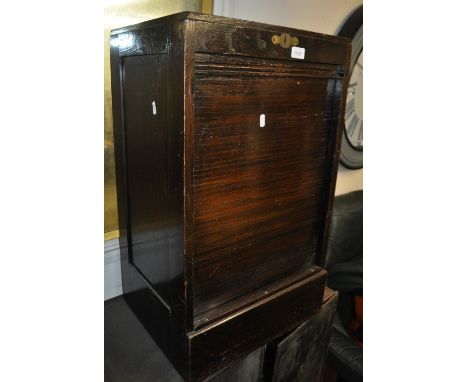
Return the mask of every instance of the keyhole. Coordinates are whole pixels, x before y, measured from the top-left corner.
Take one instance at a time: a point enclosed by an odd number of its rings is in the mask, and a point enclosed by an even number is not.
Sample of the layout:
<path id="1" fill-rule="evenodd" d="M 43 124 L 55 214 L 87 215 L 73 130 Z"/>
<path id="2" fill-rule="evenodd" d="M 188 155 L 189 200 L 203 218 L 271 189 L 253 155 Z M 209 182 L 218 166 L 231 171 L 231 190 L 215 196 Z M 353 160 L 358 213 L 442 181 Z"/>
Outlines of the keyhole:
<path id="1" fill-rule="evenodd" d="M 152 109 L 153 115 L 156 115 L 157 114 L 157 110 L 155 101 L 153 99 L 152 105 Z"/>

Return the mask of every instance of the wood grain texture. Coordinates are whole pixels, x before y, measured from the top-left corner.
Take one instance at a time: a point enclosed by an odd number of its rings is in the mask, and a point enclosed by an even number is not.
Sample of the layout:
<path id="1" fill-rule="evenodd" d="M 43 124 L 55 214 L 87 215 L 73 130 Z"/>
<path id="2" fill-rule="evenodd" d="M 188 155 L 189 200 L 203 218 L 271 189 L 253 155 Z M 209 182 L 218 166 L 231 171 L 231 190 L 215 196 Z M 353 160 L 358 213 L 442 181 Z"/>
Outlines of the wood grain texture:
<path id="1" fill-rule="evenodd" d="M 302 381 L 315 382 L 322 382 L 324 377 L 327 350 L 330 337 L 333 318 L 336 308 L 338 297 L 338 292 L 333 292 L 322 306 L 319 312 L 314 315 L 311 319 L 300 326 L 285 338 L 277 345 L 272 382 L 298 382 Z"/>
<path id="2" fill-rule="evenodd" d="M 349 73 L 350 40 L 264 24 L 185 12 L 113 31 L 111 35 L 111 60 L 114 130 L 123 287 L 126 300 L 185 380 L 200 380 L 228 365 L 310 317 L 319 307 L 326 274 L 320 269 L 336 174 L 343 120 L 343 84 Z M 304 61 L 291 58 L 290 50 L 271 44 L 271 35 L 283 32 L 296 36 L 306 51 Z M 265 127 L 259 125 L 260 113 L 265 115 Z M 157 108 L 157 114 L 151 113 L 153 100 Z"/>
<path id="3" fill-rule="evenodd" d="M 196 25 L 196 43 L 195 50 L 201 52 L 212 52 L 224 54 L 243 55 L 254 57 L 282 59 L 293 61 L 290 53 L 290 49 L 285 49 L 278 45 L 273 44 L 272 37 L 274 33 L 271 26 L 265 28 L 265 24 L 258 23 L 253 29 L 248 25 L 242 25 L 229 23 L 197 22 Z M 332 41 L 328 38 L 324 38 L 315 34 L 314 38 L 309 38 L 311 33 L 291 30 L 294 36 L 298 36 L 299 40 L 299 46 L 305 48 L 305 56 L 304 61 L 334 64 L 343 64 L 345 57 L 345 51 L 339 49 L 341 42 L 337 40 Z M 282 33 L 287 28 L 275 27 L 278 34 Z"/>
<path id="4" fill-rule="evenodd" d="M 262 377 L 263 359 L 265 348 L 265 346 L 262 346 L 231 366 L 222 370 L 215 375 L 206 379 L 206 382 L 237 382 L 241 381 L 258 382 L 263 381 Z"/>
<path id="5" fill-rule="evenodd" d="M 332 112 L 334 97 L 335 82 L 340 79 L 337 66 L 302 64 L 297 67 L 279 61 L 246 59 L 200 54 L 195 55 L 194 107 L 195 121 L 193 157 L 193 209 L 195 238 L 194 253 L 194 315 L 196 320 L 206 312 L 289 275 L 302 272 L 313 265 L 320 238 L 323 218 L 323 195 L 327 185 L 324 181 L 333 162 L 333 155 L 326 143 L 337 130 L 337 119 Z M 266 114 L 266 125 L 263 129 L 259 127 L 259 114 Z"/>
<path id="6" fill-rule="evenodd" d="M 293 329 L 309 318 L 320 309 L 326 277 L 326 272 L 323 270 L 314 275 L 298 282 L 249 306 L 221 321 L 213 323 L 206 327 L 188 334 L 189 338 L 189 346 L 191 350 L 191 368 L 192 378 L 197 380 L 202 379 L 221 366 L 229 365 L 237 359 L 246 355 L 249 351 L 269 342 Z"/>

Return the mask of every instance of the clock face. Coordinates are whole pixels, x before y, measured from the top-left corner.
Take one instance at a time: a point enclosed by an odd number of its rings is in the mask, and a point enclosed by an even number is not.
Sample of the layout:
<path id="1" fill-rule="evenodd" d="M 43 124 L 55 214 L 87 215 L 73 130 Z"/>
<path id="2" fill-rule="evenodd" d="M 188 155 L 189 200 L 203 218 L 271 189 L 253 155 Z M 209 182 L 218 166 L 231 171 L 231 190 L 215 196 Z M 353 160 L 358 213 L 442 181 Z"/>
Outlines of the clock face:
<path id="1" fill-rule="evenodd" d="M 346 138 L 354 149 L 359 150 L 363 150 L 363 51 L 361 51 L 352 71 L 348 87 L 345 114 L 345 134 Z"/>
<path id="2" fill-rule="evenodd" d="M 341 149 L 340 160 L 343 165 L 350 169 L 359 169 L 363 167 L 363 7 L 361 6 L 353 12 L 345 22 L 339 33 L 340 36 L 352 38 L 351 62 L 349 81 L 347 85 L 346 103 L 344 117 L 344 123 L 343 136 L 341 140 Z"/>

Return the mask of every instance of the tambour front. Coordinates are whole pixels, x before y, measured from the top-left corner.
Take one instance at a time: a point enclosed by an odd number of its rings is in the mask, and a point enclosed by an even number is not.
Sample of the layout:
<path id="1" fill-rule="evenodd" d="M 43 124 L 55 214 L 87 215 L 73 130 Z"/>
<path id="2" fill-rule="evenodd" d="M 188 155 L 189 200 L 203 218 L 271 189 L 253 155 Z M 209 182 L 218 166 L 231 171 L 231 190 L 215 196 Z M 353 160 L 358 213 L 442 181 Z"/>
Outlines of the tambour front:
<path id="1" fill-rule="evenodd" d="M 111 58 L 114 128 L 123 286 L 126 299 L 135 313 L 185 379 L 199 381 L 306 321 L 320 307 L 326 275 L 322 268 L 327 228 L 334 191 L 342 127 L 345 87 L 349 69 L 350 45 L 347 39 L 252 22 L 192 13 L 181 13 L 113 31 L 111 35 Z"/>

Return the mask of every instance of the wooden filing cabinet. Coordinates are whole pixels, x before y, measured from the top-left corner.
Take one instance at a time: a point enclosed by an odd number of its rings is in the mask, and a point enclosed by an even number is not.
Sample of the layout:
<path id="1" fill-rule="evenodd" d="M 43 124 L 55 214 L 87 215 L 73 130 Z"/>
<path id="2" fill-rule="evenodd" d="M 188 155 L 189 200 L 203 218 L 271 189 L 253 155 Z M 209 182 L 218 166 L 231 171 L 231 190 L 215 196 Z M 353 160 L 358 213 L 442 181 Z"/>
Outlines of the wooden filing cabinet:
<path id="1" fill-rule="evenodd" d="M 188 380 L 201 380 L 305 321 L 320 307 L 327 273 L 322 269 L 326 236 L 334 191 L 343 121 L 344 99 L 351 47 L 347 39 L 287 28 L 221 17 L 184 12 L 113 31 L 111 35 L 111 61 L 114 131 L 123 289 L 126 301 L 183 377 Z"/>

